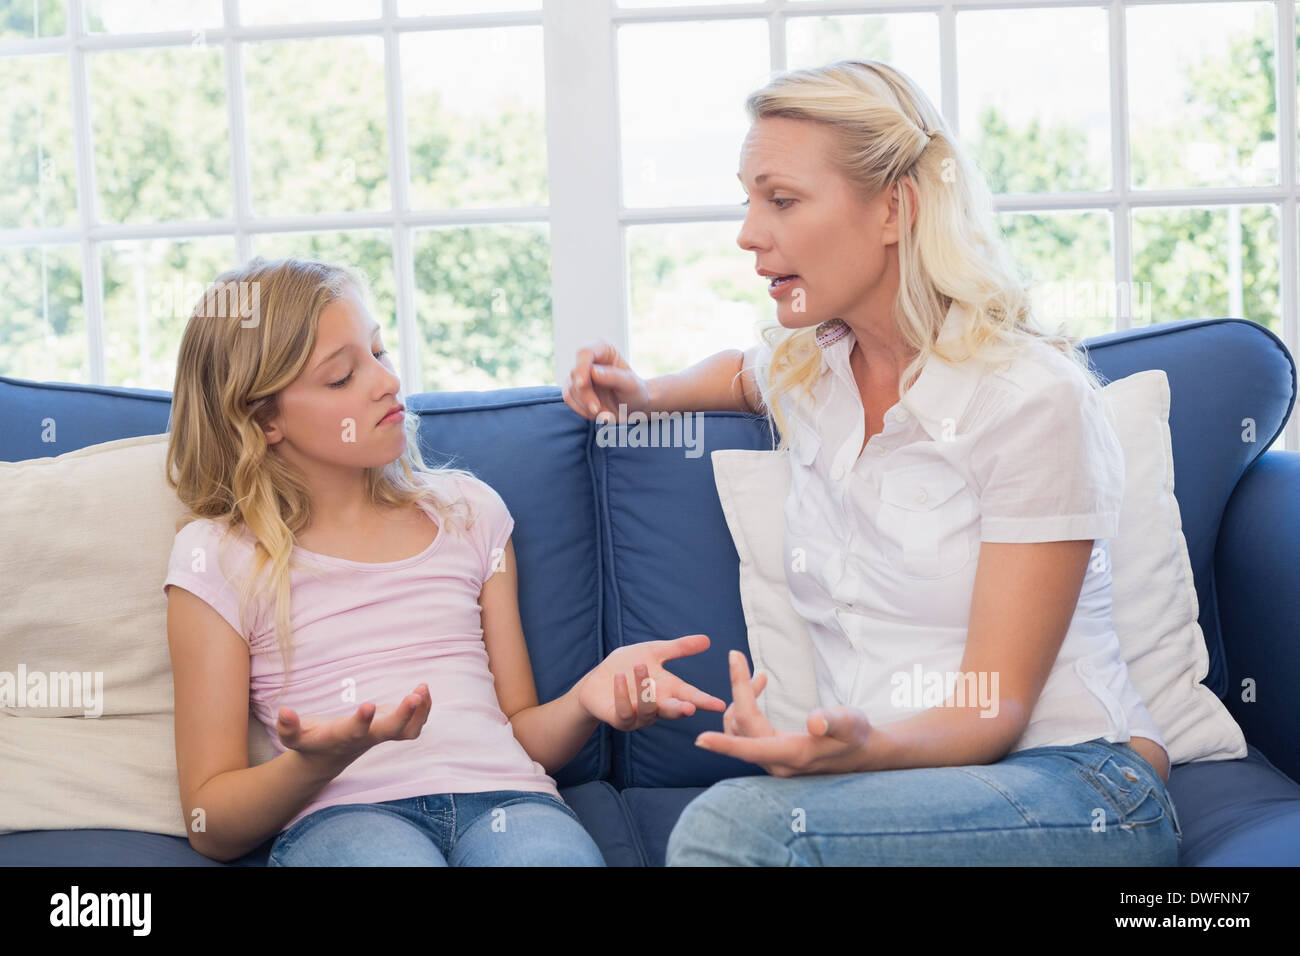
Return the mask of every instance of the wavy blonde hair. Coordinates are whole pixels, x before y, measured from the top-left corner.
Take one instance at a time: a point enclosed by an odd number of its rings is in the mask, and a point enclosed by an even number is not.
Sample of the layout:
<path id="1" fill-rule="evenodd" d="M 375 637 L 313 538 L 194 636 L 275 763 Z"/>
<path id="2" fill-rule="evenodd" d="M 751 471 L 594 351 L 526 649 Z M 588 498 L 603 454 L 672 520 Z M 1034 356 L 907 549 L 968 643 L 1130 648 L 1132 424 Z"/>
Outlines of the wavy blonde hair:
<path id="1" fill-rule="evenodd" d="M 273 599 L 276 639 L 287 680 L 291 666 L 290 571 L 307 565 L 291 560 L 296 535 L 310 524 L 314 507 L 303 474 L 268 445 L 262 425 L 277 414 L 279 392 L 299 377 L 315 347 L 322 309 L 351 290 L 367 299 L 369 286 L 359 273 L 344 266 L 295 258 L 270 261 L 255 257 L 246 267 L 225 272 L 213 281 L 191 313 L 180 344 L 169 426 L 165 478 L 189 511 L 177 523 L 177 530 L 202 517 L 224 525 L 223 540 L 246 529 L 254 538 L 254 564 L 239 590 L 241 628 L 248 637 L 247 608 L 256 592 Z M 421 475 L 466 476 L 471 473 L 453 468 L 430 469 L 423 461 L 417 440 L 418 414 L 405 418 L 406 447 L 398 458 L 383 467 L 365 469 L 365 496 L 370 506 L 394 508 L 417 504 L 428 506 L 440 517 L 440 529 L 472 527 L 463 499 L 446 499 Z"/>
<path id="2" fill-rule="evenodd" d="M 829 158 L 866 201 L 889 189 L 899 190 L 899 287 L 892 318 L 903 342 L 918 353 L 900 377 L 900 399 L 909 391 L 912 380 L 932 354 L 954 363 L 974 358 L 994 364 L 1011 361 L 1029 340 L 1038 339 L 1068 355 L 1095 389 L 1102 383 L 1076 347 L 1081 338 L 1040 328 L 1032 317 L 1029 297 L 997 227 L 991 193 L 983 177 L 950 134 L 939 112 L 912 79 L 881 61 L 846 61 L 781 74 L 746 99 L 746 110 L 752 122 L 772 116 L 814 121 L 829 126 L 835 146 Z M 768 420 L 781 435 L 781 449 L 789 445 L 779 396 L 808 397 L 823 368 L 815 327 L 792 330 L 768 324 L 759 333 L 770 348 Z M 974 316 L 958 341 L 960 351 L 935 342 L 952 302 L 965 304 Z M 916 209 L 902 183 L 906 178 L 916 191 Z"/>

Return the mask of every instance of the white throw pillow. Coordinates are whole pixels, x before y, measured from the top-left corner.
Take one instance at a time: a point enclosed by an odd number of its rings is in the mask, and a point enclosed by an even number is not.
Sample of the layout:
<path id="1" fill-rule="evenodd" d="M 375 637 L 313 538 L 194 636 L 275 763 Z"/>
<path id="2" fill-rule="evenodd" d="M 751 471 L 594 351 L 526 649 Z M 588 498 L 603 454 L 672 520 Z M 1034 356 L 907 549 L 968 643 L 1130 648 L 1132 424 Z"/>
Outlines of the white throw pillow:
<path id="1" fill-rule="evenodd" d="M 39 683 L 63 683 L 55 674 L 92 674 L 79 694 L 74 683 L 67 703 L 33 700 L 29 693 L 0 705 L 0 833 L 31 829 L 110 828 L 186 836 L 175 759 L 172 675 L 166 629 L 166 600 L 161 588 L 182 506 L 163 478 L 167 435 L 152 435 L 99 444 L 56 457 L 0 464 L 0 528 L 10 545 L 0 555 L 0 683 L 22 672 L 29 692 Z M 251 766 L 274 756 L 264 727 L 250 716 L 248 735 Z"/>
<path id="2" fill-rule="evenodd" d="M 1111 540 L 1113 618 L 1130 679 L 1167 743 L 1172 763 L 1243 758 L 1248 751 L 1242 731 L 1217 696 L 1200 682 L 1208 672 L 1208 653 L 1198 621 L 1198 604 L 1174 487 L 1172 444 L 1168 425 L 1169 393 L 1167 374 L 1158 369 L 1138 373 L 1107 385 L 1102 391 L 1126 459 L 1125 490 L 1118 537 Z M 711 454 L 721 504 L 740 559 L 740 586 L 754 671 L 767 671 L 768 683 L 757 703 L 776 730 L 804 731 L 808 712 L 819 706 L 809 632 L 791 605 L 784 569 L 784 507 L 791 472 L 786 452 L 719 450 Z"/>

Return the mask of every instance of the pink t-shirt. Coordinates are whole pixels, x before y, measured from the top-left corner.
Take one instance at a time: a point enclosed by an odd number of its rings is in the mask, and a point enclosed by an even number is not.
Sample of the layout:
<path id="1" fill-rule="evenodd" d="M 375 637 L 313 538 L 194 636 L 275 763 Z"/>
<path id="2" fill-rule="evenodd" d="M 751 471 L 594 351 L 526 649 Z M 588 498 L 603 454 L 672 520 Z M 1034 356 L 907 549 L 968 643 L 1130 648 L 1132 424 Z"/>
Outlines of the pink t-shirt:
<path id="1" fill-rule="evenodd" d="M 479 595 L 515 524 L 499 494 L 478 478 L 426 475 L 428 481 L 448 482 L 444 500 L 454 494 L 465 498 L 476 521 L 468 532 L 450 520 L 424 552 L 397 562 L 362 563 L 293 548 L 294 559 L 313 566 L 291 570 L 292 672 L 281 699 L 282 663 L 274 632 L 274 605 L 260 594 L 250 603 L 249 630 L 240 629 L 238 588 L 251 564 L 253 544 L 251 532 L 227 540 L 217 560 L 225 526 L 211 519 L 194 520 L 176 534 L 164 587 L 176 584 L 207 602 L 248 642 L 250 650 L 250 703 L 277 755 L 286 751 L 274 730 L 279 706 L 289 706 L 302 718 L 335 718 L 350 715 L 365 701 L 391 708 L 423 681 L 429 688 L 433 707 L 417 738 L 380 742 L 349 765 L 283 828 L 324 806 L 355 803 L 373 803 L 426 794 L 515 790 L 543 792 L 559 798 L 555 782 L 519 743 L 498 701 L 483 639 Z M 436 526 L 437 514 L 425 509 Z"/>

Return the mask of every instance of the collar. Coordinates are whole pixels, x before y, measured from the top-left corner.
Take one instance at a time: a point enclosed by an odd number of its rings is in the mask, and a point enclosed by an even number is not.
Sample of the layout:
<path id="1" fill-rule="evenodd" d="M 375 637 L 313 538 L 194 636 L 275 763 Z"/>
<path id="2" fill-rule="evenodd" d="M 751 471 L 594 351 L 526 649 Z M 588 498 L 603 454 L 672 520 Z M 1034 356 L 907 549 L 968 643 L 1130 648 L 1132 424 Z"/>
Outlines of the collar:
<path id="1" fill-rule="evenodd" d="M 900 404 L 914 414 L 926 432 L 935 440 L 951 440 L 955 433 L 956 423 L 961 420 L 985 371 L 984 363 L 972 359 L 959 363 L 948 362 L 933 354 L 926 362 L 917 380 Z M 851 329 L 841 318 L 831 318 L 816 327 L 816 339 L 826 363 L 853 389 L 857 388 L 848 360 L 856 338 Z M 949 342 L 961 339 L 972 316 L 969 308 L 954 300 L 946 316 L 938 337 L 939 342 Z M 945 422 L 951 420 L 952 430 L 945 429 Z"/>

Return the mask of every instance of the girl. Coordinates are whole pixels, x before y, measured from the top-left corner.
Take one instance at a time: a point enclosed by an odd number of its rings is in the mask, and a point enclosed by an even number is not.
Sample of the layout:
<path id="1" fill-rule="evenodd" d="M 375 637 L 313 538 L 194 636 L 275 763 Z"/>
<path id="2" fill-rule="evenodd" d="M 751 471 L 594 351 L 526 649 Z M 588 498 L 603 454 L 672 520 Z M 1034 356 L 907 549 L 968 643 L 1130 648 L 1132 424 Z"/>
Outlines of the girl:
<path id="1" fill-rule="evenodd" d="M 751 680 L 742 655 L 732 653 L 733 702 L 724 713 L 723 733 L 702 733 L 698 746 L 757 763 L 771 774 L 721 781 L 688 805 L 669 837 L 668 864 L 1176 864 L 1182 831 L 1166 785 L 1170 763 L 1159 731 L 1129 680 L 1111 618 L 1108 539 L 1117 533 L 1124 478 L 1123 454 L 1092 371 L 1070 337 L 1046 335 L 1030 319 L 1028 298 L 1000 241 L 987 186 L 948 133 L 937 110 L 909 78 L 878 61 L 844 62 L 778 76 L 746 102 L 752 122 L 738 172 L 750 206 L 737 240 L 769 283 L 779 320 L 749 352 L 722 352 L 677 375 L 644 381 L 604 342 L 580 351 L 565 399 L 579 414 L 603 418 L 620 406 L 645 411 L 724 409 L 766 414 L 789 452 L 791 487 L 784 511 L 785 546 L 807 562 L 786 562 L 791 604 L 809 626 L 820 706 L 807 717 L 807 733 L 776 733 L 755 706 L 765 678 Z M 917 691 L 946 679 L 933 699 Z"/>
<path id="2" fill-rule="evenodd" d="M 418 450 L 416 416 L 405 415 L 397 376 L 363 300 L 364 281 L 349 269 L 308 260 L 257 261 L 218 277 L 190 317 L 180 346 L 167 457 L 168 480 L 190 512 L 176 536 L 167 577 L 169 643 L 175 682 L 175 729 L 180 795 L 193 848 L 219 861 L 236 859 L 274 836 L 268 865 L 604 865 L 600 852 L 549 776 L 575 755 L 601 720 L 624 731 L 726 704 L 673 677 L 663 661 L 706 649 L 708 638 L 696 635 L 616 650 L 560 698 L 539 706 L 518 613 L 511 516 L 495 491 L 463 470 L 426 468 Z M 246 760 L 249 705 L 269 734 L 276 757 L 254 768 Z"/>

